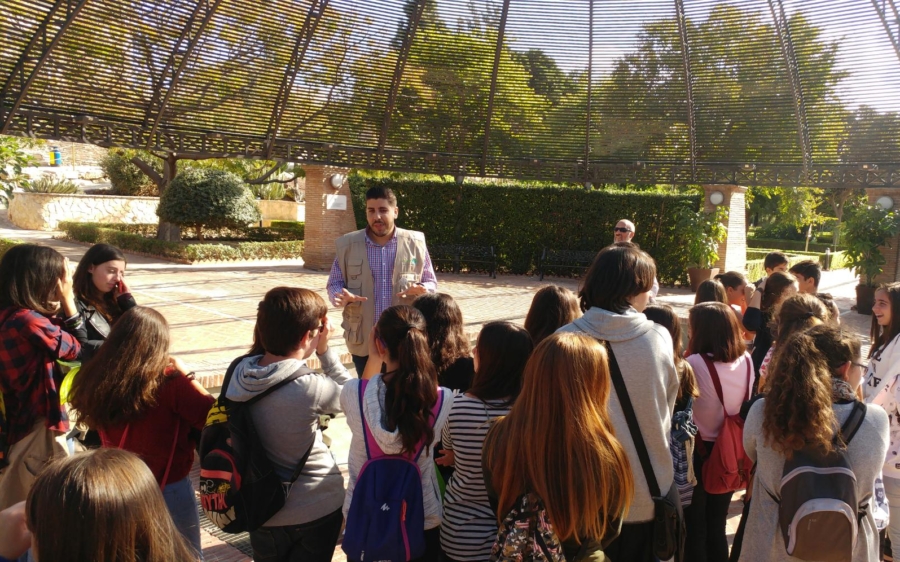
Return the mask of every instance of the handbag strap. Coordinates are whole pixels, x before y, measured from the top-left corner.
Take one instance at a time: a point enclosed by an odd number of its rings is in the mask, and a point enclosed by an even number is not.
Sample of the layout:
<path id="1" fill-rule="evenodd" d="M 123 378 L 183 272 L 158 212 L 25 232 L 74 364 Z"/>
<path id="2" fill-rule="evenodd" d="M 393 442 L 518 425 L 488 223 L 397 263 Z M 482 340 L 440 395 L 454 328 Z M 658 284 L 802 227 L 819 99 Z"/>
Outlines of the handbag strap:
<path id="1" fill-rule="evenodd" d="M 607 349 L 611 378 L 622 409 L 647 482 L 652 497 L 661 497 L 660 490 L 640 428 L 616 357 L 609 342 L 604 342 Z"/>

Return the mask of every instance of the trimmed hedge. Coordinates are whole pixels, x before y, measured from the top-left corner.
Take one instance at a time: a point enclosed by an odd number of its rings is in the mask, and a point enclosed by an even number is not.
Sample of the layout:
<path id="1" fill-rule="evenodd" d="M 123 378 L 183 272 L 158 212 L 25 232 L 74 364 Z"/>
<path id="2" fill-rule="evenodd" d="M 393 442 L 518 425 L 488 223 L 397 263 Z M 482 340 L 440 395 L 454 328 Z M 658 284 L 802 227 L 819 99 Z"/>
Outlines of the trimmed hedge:
<path id="1" fill-rule="evenodd" d="M 825 252 L 784 252 L 792 265 L 799 261 L 810 259 L 818 261 L 824 268 L 825 262 Z M 831 253 L 831 261 L 830 270 L 841 269 L 848 267 L 846 253 L 842 251 Z M 750 261 L 763 261 L 766 255 L 774 249 L 747 249 L 748 265 Z"/>
<path id="2" fill-rule="evenodd" d="M 278 232 L 291 233 L 295 236 L 297 240 L 301 240 L 305 239 L 305 222 L 299 221 L 292 221 L 272 220 L 269 228 Z"/>
<path id="3" fill-rule="evenodd" d="M 0 239 L 0 257 L 2 257 L 8 249 L 15 245 L 23 243 L 21 241 L 13 240 Z"/>
<path id="4" fill-rule="evenodd" d="M 269 227 L 250 227 L 236 228 L 204 229 L 203 233 L 204 241 L 241 241 L 264 242 L 293 241 L 304 239 L 304 223 L 295 221 L 280 221 L 288 224 Z M 122 224 L 91 223 L 76 223 L 74 224 L 91 225 L 102 228 L 107 228 L 151 238 L 155 237 L 158 225 L 154 223 Z M 188 240 L 195 239 L 185 235 L 183 239 Z"/>
<path id="5" fill-rule="evenodd" d="M 191 263 L 201 261 L 224 261 L 266 259 L 292 259 L 302 255 L 303 241 L 269 242 L 242 242 L 234 244 L 185 244 L 148 238 L 143 235 L 92 223 L 60 222 L 59 229 L 65 232 L 66 238 L 87 243 L 107 243 L 128 251 L 137 252 Z"/>
<path id="6" fill-rule="evenodd" d="M 536 188 L 433 181 L 396 180 L 386 178 L 370 179 L 350 175 L 350 188 L 358 228 L 366 226 L 364 193 L 372 186 L 390 187 L 397 195 L 400 214 L 397 223 L 400 227 L 424 232 L 429 243 L 437 245 L 455 244 L 495 247 L 499 270 L 519 274 L 534 272 L 543 247 L 556 250 L 598 251 L 612 242 L 613 228 L 619 219 L 628 218 L 636 224 L 635 241 L 657 260 L 659 282 L 666 284 L 687 283 L 685 243 L 676 226 L 677 211 L 684 206 L 697 210 L 703 197 L 698 194 L 670 194 L 649 192 L 588 191 L 578 188 Z"/>

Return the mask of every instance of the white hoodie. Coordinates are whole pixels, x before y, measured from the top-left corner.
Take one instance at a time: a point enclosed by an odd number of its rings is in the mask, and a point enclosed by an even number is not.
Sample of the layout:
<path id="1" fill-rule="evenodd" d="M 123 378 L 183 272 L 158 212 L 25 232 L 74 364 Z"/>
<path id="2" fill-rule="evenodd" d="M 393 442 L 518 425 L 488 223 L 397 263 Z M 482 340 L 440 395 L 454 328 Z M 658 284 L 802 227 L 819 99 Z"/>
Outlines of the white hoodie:
<path id="1" fill-rule="evenodd" d="M 375 440 L 384 453 L 389 455 L 400 454 L 402 450 L 402 442 L 399 432 L 386 430 L 383 424 L 384 416 L 384 400 L 386 387 L 380 374 L 372 378 L 366 386 L 361 413 L 359 401 L 359 380 L 351 380 L 343 386 L 340 398 L 341 407 L 347 418 L 347 422 L 352 434 L 348 463 L 349 479 L 343 507 L 343 512 L 346 519 L 360 470 L 367 460 L 365 440 L 362 425 L 361 415 L 365 415 L 366 420 Z M 434 438 L 419 457 L 417 462 L 422 479 L 424 512 L 425 516 L 424 530 L 434 529 L 442 523 L 442 507 L 439 489 L 435 474 L 434 458 L 431 453 L 434 447 L 440 440 L 442 429 L 448 418 L 453 402 L 453 394 L 451 390 L 441 387 L 443 403 L 434 426 Z"/>
<path id="2" fill-rule="evenodd" d="M 900 479 L 900 431 L 900 367 L 900 336 L 897 336 L 882 349 L 878 349 L 871 357 L 864 381 L 864 396 L 867 403 L 879 405 L 887 412 L 890 425 L 890 440 L 882 475 L 887 478 Z"/>

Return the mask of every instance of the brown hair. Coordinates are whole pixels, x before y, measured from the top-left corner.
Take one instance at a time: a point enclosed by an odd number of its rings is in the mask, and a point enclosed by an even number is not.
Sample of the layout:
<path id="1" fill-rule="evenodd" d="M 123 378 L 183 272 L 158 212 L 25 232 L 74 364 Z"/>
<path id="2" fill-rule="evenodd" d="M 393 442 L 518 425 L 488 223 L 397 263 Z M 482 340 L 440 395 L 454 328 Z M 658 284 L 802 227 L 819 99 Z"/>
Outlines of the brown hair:
<path id="1" fill-rule="evenodd" d="M 891 319 L 890 323 L 887 327 L 883 327 L 877 323 L 877 319 L 873 314 L 871 328 L 871 341 L 873 342 L 869 352 L 869 357 L 871 357 L 882 348 L 892 341 L 900 332 L 900 282 L 894 282 L 880 285 L 876 291 L 884 291 L 887 295 L 890 304 L 891 312 Z"/>
<path id="2" fill-rule="evenodd" d="M 832 371 L 825 356 L 816 344 L 816 338 L 805 332 L 795 334 L 777 348 L 768 370 L 778 375 L 768 379 L 763 418 L 763 432 L 768 445 L 788 458 L 796 451 L 808 446 L 814 447 L 827 454 L 832 451 L 836 420 L 832 406 Z"/>
<path id="3" fill-rule="evenodd" d="M 715 276 L 715 280 L 721 283 L 723 287 L 730 288 L 733 290 L 737 289 L 743 285 L 747 285 L 747 281 L 745 277 L 742 273 L 734 271 L 730 271 Z"/>
<path id="4" fill-rule="evenodd" d="M 108 244 L 95 244 L 83 255 L 73 275 L 73 291 L 80 300 L 95 307 L 108 321 L 113 321 L 121 315 L 122 311 L 113 297 L 112 291 L 101 292 L 93 282 L 90 268 L 115 260 L 126 262 L 125 256 L 121 250 Z"/>
<path id="5" fill-rule="evenodd" d="M 760 309 L 765 312 L 775 308 L 780 301 L 787 288 L 796 282 L 796 278 L 792 274 L 781 272 L 773 272 L 767 279 L 766 284 L 761 301 Z"/>
<path id="6" fill-rule="evenodd" d="M 793 265 L 788 271 L 792 274 L 797 274 L 801 275 L 806 279 L 814 279 L 814 287 L 818 288 L 821 277 L 821 267 L 818 261 L 810 260 L 803 260 Z"/>
<path id="7" fill-rule="evenodd" d="M 842 374 L 838 371 L 847 363 L 859 360 L 861 355 L 861 343 L 859 338 L 851 333 L 829 325 L 818 325 L 805 331 L 806 335 L 812 339 L 817 350 L 823 355 L 834 378 L 842 378 Z"/>
<path id="8" fill-rule="evenodd" d="M 699 393 L 695 375 L 691 366 L 684 358 L 682 346 L 682 330 L 680 320 L 671 306 L 666 304 L 655 304 L 645 307 L 644 314 L 648 319 L 666 328 L 672 337 L 675 366 L 680 380 L 680 385 L 677 400 L 681 401 L 688 396 L 698 397 Z"/>
<path id="9" fill-rule="evenodd" d="M 483 401 L 506 399 L 508 405 L 513 404 L 521 391 L 522 377 L 526 363 L 533 350 L 532 338 L 524 328 L 513 323 L 504 321 L 496 321 L 485 324 L 479 335 L 477 344 L 478 366 L 468 393 Z"/>
<path id="10" fill-rule="evenodd" d="M 708 279 L 700 283 L 695 295 L 694 305 L 706 302 L 719 302 L 728 304 L 728 299 L 724 285 L 715 280 Z"/>
<path id="11" fill-rule="evenodd" d="M 387 429 L 400 434 L 404 452 L 414 453 L 421 442 L 425 443 L 425 455 L 429 454 L 435 431 L 430 423 L 431 409 L 437 400 L 437 378 L 426 336 L 425 320 L 419 310 L 407 305 L 399 305 L 385 309 L 376 326 L 376 337 L 380 338 L 390 357 L 399 362 L 399 367 L 385 384 L 386 388 L 384 404 Z"/>
<path id="12" fill-rule="evenodd" d="M 460 308 L 451 296 L 443 293 L 422 294 L 414 300 L 413 306 L 422 313 L 426 323 L 427 337 L 431 353 L 432 360 L 439 376 L 461 357 L 468 357 L 471 353 L 470 345 L 465 333 L 465 326 Z"/>
<path id="13" fill-rule="evenodd" d="M 692 306 L 689 312 L 690 340 L 689 349 L 692 354 L 711 354 L 714 361 L 728 363 L 738 360 L 746 351 L 741 330 L 735 312 L 729 305 L 718 302 L 707 302 Z"/>
<path id="14" fill-rule="evenodd" d="M 605 347 L 592 337 L 576 333 L 556 333 L 547 338 L 536 347 L 525 368 L 522 391 L 509 415 L 497 422 L 487 435 L 484 447 L 485 462 L 499 495 L 498 522 L 509 511 L 518 496 L 526 491 L 532 491 L 542 499 L 554 529 L 562 540 L 573 538 L 579 541 L 603 539 L 615 519 L 623 518 L 634 495 L 634 478 L 628 456 L 616 437 L 608 409 L 611 383 Z"/>
<path id="15" fill-rule="evenodd" d="M 631 306 L 628 299 L 651 290 L 656 274 L 656 264 L 651 256 L 630 242 L 620 242 L 609 246 L 600 251 L 587 271 L 579 294 L 581 311 L 595 307 L 619 314 L 623 313 Z"/>
<path id="16" fill-rule="evenodd" d="M 160 313 L 148 307 L 137 306 L 125 312 L 113 326 L 107 339 L 91 360 L 82 366 L 73 383 L 70 402 L 80 415 L 80 419 L 93 428 L 102 428 L 129 423 L 156 404 L 158 391 L 165 378 L 164 372 L 168 363 L 170 339 L 168 324 Z"/>
<path id="17" fill-rule="evenodd" d="M 287 356 L 297 350 L 307 333 L 318 328 L 327 314 L 328 307 L 323 298 L 316 293 L 308 289 L 292 287 L 277 287 L 268 291 L 263 300 L 259 303 L 255 333 L 258 333 L 259 342 L 268 353 L 278 356 Z"/>
<path id="18" fill-rule="evenodd" d="M 774 342 L 778 343 L 786 340 L 793 334 L 829 320 L 829 313 L 822 302 L 815 296 L 807 294 L 795 294 L 783 301 L 779 306 L 770 324 L 770 328 Z"/>
<path id="19" fill-rule="evenodd" d="M 53 301 L 57 300 L 58 281 L 66 277 L 65 258 L 58 252 L 50 247 L 31 244 L 16 244 L 4 253 L 0 262 L 0 308 L 16 307 L 33 310 L 48 316 L 55 314 L 59 309 Z"/>
<path id="20" fill-rule="evenodd" d="M 27 526 L 34 536 L 37 554 L 41 560 L 65 560 L 73 562 L 194 562 L 198 558 L 175 527 L 153 474 L 141 459 L 127 451 L 103 448 L 82 453 L 53 462 L 41 471 L 29 493 L 26 505 Z"/>
<path id="21" fill-rule="evenodd" d="M 531 336 L 532 340 L 535 345 L 564 325 L 568 324 L 582 315 L 577 298 L 573 292 L 566 288 L 554 285 L 550 285 L 540 289 L 535 293 L 524 323 L 525 328 Z"/>

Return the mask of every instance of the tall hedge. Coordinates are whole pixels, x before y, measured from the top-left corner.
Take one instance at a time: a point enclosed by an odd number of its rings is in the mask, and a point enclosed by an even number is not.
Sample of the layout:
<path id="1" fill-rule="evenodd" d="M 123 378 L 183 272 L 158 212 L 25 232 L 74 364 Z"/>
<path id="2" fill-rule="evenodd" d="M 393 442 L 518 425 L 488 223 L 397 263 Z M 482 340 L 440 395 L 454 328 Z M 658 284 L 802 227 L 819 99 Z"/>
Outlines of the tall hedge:
<path id="1" fill-rule="evenodd" d="M 351 176 L 350 187 L 358 226 L 362 228 L 366 225 L 364 193 L 370 187 L 378 185 L 391 188 L 397 194 L 400 211 L 397 223 L 400 227 L 423 231 L 430 244 L 493 245 L 498 255 L 498 265 L 501 270 L 519 274 L 533 272 L 542 249 L 596 251 L 611 243 L 616 222 L 624 217 L 636 224 L 635 241 L 657 260 L 659 281 L 665 284 L 686 283 L 686 255 L 682 238 L 676 227 L 675 212 L 684 205 L 698 210 L 702 197 L 698 194 L 685 195 L 642 192 L 589 191 L 572 188 L 543 188 L 485 185 L 474 183 L 457 184 L 452 182 L 369 179 Z"/>

